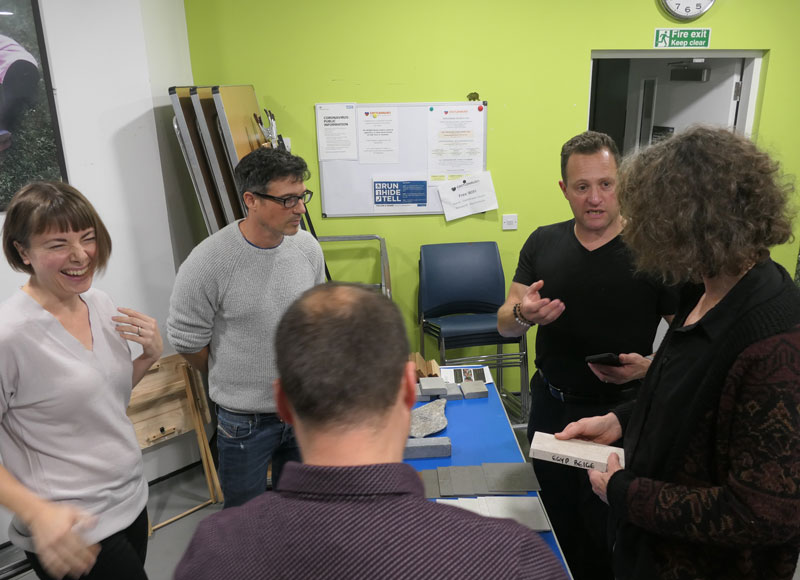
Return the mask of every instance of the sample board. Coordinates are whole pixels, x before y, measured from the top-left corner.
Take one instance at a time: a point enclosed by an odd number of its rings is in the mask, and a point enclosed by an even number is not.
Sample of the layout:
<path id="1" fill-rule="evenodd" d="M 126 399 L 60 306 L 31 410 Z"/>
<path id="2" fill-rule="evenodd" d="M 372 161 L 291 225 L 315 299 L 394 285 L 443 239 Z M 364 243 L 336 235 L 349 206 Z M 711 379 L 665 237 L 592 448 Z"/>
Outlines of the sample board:
<path id="1" fill-rule="evenodd" d="M 212 86 L 212 92 L 221 134 L 227 157 L 232 171 L 242 158 L 265 143 L 265 138 L 256 119 L 261 117 L 258 102 L 253 85 L 234 85 L 232 86 Z"/>
<path id="2" fill-rule="evenodd" d="M 213 234 L 227 223 L 219 198 L 212 172 L 205 155 L 194 108 L 190 96 L 190 86 L 184 86 L 180 87 L 174 86 L 169 88 L 169 92 L 175 114 L 173 125 L 193 183 L 204 220 L 209 234 Z"/>
<path id="3" fill-rule="evenodd" d="M 231 223 L 244 216 L 244 209 L 234 182 L 232 166 L 226 151 L 218 120 L 217 110 L 213 98 L 213 87 L 190 87 L 190 96 L 198 123 L 199 131 L 207 160 L 211 169 L 227 223 Z"/>
<path id="4" fill-rule="evenodd" d="M 484 100 L 468 102 L 392 103 L 319 103 L 315 105 L 323 217 L 425 214 L 443 213 L 437 188 L 439 182 L 485 171 L 486 167 L 487 105 Z"/>
<path id="5" fill-rule="evenodd" d="M 265 133 L 260 124 L 259 106 L 253 85 L 237 85 L 233 86 L 175 86 L 168 88 L 175 115 L 173 125 L 193 183 L 208 232 L 212 234 L 228 224 L 244 216 L 245 208 L 235 184 L 234 169 L 241 158 L 266 143 Z"/>

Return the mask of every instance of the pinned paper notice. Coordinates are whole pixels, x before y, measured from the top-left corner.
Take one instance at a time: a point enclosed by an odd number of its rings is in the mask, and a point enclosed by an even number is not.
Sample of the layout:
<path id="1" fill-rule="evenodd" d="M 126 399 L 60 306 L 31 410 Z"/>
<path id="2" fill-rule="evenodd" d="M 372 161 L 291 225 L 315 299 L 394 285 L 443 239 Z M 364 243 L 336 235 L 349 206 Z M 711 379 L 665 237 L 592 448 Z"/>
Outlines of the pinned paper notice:
<path id="1" fill-rule="evenodd" d="M 399 132 L 398 111 L 397 107 L 374 108 L 358 107 L 357 111 L 358 127 L 358 159 L 360 163 L 389 164 L 399 163 Z"/>
<path id="2" fill-rule="evenodd" d="M 336 160 L 358 160 L 356 124 L 356 112 L 354 103 L 343 103 L 339 104 L 316 104 L 317 120 L 318 154 L 321 161 Z"/>
<path id="3" fill-rule="evenodd" d="M 438 187 L 439 194 L 446 220 L 449 221 L 474 214 L 497 209 L 498 205 L 490 173 L 489 171 L 467 176 L 462 179 L 441 182 Z"/>

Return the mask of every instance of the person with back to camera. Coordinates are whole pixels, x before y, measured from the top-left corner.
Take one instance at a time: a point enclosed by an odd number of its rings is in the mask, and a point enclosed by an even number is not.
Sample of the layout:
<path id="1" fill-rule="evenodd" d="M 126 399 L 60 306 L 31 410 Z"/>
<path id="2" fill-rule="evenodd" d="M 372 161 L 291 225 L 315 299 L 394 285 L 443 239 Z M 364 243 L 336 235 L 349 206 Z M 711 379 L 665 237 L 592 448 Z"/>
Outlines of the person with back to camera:
<path id="1" fill-rule="evenodd" d="M 558 438 L 577 437 L 607 444 L 624 434 L 625 470 L 616 454 L 610 455 L 607 473 L 589 471 L 595 493 L 609 504 L 614 537 L 614 562 L 617 579 L 792 579 L 800 545 L 800 292 L 787 272 L 770 258 L 769 247 L 788 241 L 792 233 L 788 199 L 793 187 L 780 176 L 779 165 L 750 141 L 725 129 L 695 127 L 648 148 L 622 165 L 619 193 L 622 210 L 629 221 L 623 235 L 635 254 L 638 267 L 672 281 L 695 282 L 684 288 L 673 324 L 658 351 L 636 400 L 602 416 L 583 419 L 567 426 Z"/>
<path id="2" fill-rule="evenodd" d="M 568 140 L 561 149 L 561 190 L 574 216 L 571 220 L 540 227 L 531 234 L 520 252 L 519 261 L 505 304 L 498 310 L 498 331 L 505 336 L 520 336 L 536 324 L 536 371 L 530 382 L 532 402 L 527 434 L 530 442 L 535 431 L 550 433 L 561 431 L 568 423 L 584 417 L 605 413 L 621 402 L 633 397 L 648 367 L 656 331 L 662 317 L 669 319 L 675 308 L 676 292 L 653 278 L 635 274 L 632 257 L 620 236 L 624 224 L 616 197 L 617 169 L 620 157 L 614 141 L 607 135 L 589 130 Z M 575 580 L 613 579 L 607 535 L 608 507 L 594 496 L 585 474 L 574 468 L 534 459 L 533 464 L 542 488 L 541 497 Z M 620 355 L 621 367 L 585 363 L 585 357 L 608 352 Z"/>
<path id="3" fill-rule="evenodd" d="M 15 514 L 8 535 L 15 545 L 22 547 L 39 578 L 145 579 L 144 564 L 147 545 L 147 483 L 143 475 L 142 457 L 133 426 L 125 413 L 133 388 L 163 352 L 157 321 L 130 308 L 116 308 L 106 293 L 91 287 L 94 275 L 105 268 L 111 251 L 111 240 L 105 226 L 88 200 L 77 189 L 61 182 L 33 182 L 17 192 L 7 209 L 2 235 L 4 255 L 13 269 L 31 275 L 27 283 L 0 306 L 0 456 L 0 503 Z M 132 362 L 127 340 L 140 344 L 144 352 Z"/>
<path id="4" fill-rule="evenodd" d="M 564 580 L 567 576 L 559 561 L 537 533 L 511 520 L 488 518 L 458 508 L 427 501 L 419 474 L 402 460 L 409 432 L 411 409 L 415 403 L 416 366 L 408 361 L 409 346 L 401 313 L 391 300 L 369 288 L 352 284 L 332 283 L 311 288 L 289 307 L 279 324 L 275 338 L 279 378 L 274 384 L 279 415 L 294 426 L 304 463 L 288 462 L 276 491 L 263 493 L 243 506 L 224 510 L 202 521 L 176 571 L 175 580 L 191 580 L 291 578 L 325 580 L 384 578 L 417 580 L 520 579 Z"/>

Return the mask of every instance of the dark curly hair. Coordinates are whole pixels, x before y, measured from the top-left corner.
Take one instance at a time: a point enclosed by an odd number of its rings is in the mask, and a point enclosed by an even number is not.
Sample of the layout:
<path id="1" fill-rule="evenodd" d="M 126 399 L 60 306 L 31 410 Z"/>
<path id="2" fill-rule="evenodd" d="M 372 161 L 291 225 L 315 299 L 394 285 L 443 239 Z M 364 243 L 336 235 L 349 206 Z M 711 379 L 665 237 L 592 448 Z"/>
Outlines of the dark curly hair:
<path id="1" fill-rule="evenodd" d="M 296 182 L 307 181 L 310 175 L 306 162 L 301 158 L 284 150 L 265 147 L 259 147 L 242 158 L 235 169 L 234 173 L 239 195 L 243 196 L 245 191 L 257 191 L 263 193 L 268 193 L 271 181 L 289 178 Z"/>
<path id="2" fill-rule="evenodd" d="M 625 160 L 620 169 L 617 191 L 622 214 L 627 220 L 622 236 L 634 253 L 638 269 L 660 275 L 668 283 L 688 281 L 699 282 L 704 277 L 741 274 L 751 265 L 768 257 L 770 247 L 791 240 L 793 214 L 787 203 L 794 188 L 793 183 L 782 176 L 778 163 L 748 140 L 725 129 L 694 125 L 687 130 L 656 144 Z"/>
<path id="3" fill-rule="evenodd" d="M 618 149 L 613 139 L 607 134 L 594 131 L 586 131 L 575 136 L 566 142 L 562 147 L 560 156 L 561 158 L 561 176 L 563 181 L 567 183 L 566 168 L 569 157 L 574 154 L 591 155 L 607 149 L 615 159 L 616 166 L 619 167 L 621 161 L 621 157 Z"/>

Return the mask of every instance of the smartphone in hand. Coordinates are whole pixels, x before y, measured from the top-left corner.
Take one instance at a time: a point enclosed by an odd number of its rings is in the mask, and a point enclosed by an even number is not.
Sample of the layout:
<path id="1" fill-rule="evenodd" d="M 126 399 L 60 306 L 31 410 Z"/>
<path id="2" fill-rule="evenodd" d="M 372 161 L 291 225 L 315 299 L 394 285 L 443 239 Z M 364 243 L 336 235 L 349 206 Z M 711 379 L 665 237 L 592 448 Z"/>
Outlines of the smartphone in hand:
<path id="1" fill-rule="evenodd" d="M 604 353 L 600 354 L 590 355 L 585 358 L 585 362 L 589 363 L 612 366 L 622 366 L 623 363 L 620 360 L 617 354 L 609 353 Z"/>

